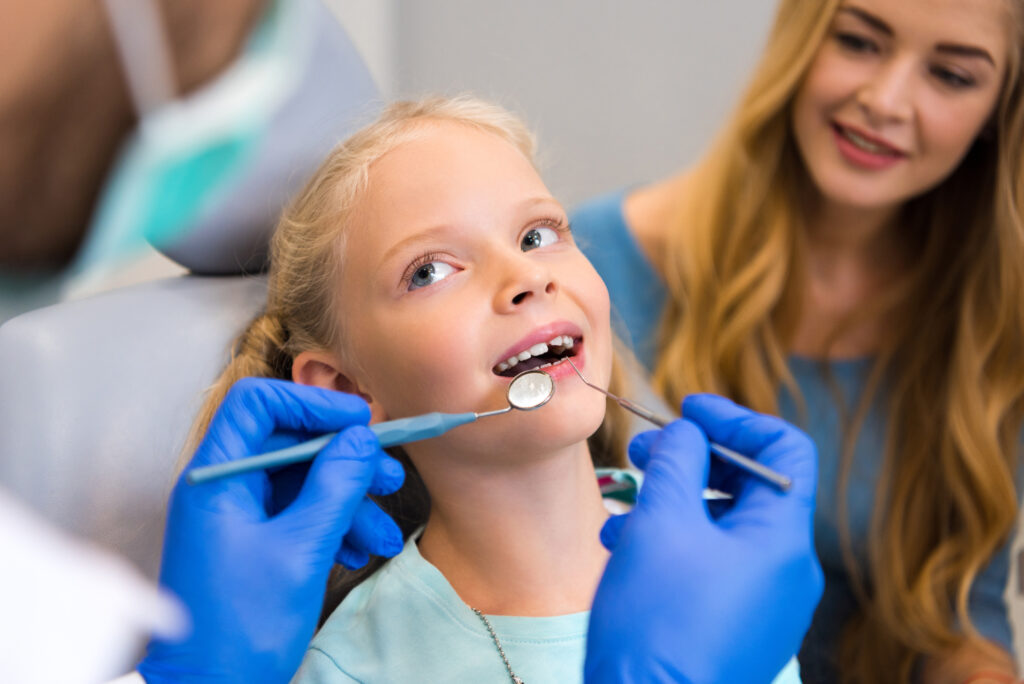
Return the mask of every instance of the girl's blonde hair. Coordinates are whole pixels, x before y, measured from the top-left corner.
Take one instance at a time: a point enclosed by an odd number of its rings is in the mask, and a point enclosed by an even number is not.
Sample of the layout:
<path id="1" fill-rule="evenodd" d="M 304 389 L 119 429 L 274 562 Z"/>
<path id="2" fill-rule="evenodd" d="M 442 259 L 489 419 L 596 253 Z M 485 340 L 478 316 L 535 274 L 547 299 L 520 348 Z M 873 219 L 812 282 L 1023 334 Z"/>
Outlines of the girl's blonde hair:
<path id="1" fill-rule="evenodd" d="M 870 315 L 895 314 L 856 410 L 847 416 L 839 494 L 846 562 L 860 596 L 861 612 L 844 630 L 840 675 L 846 682 L 908 681 L 917 654 L 938 654 L 979 636 L 968 615 L 968 592 L 980 569 L 1008 538 L 1016 518 L 1017 442 L 1024 412 L 1024 173 L 1024 101 L 1021 96 L 1020 0 L 1009 0 L 1018 19 L 1005 83 L 993 117 L 993 131 L 981 135 L 958 168 L 937 187 L 906 204 L 902 236 L 921 258 L 884 300 L 863 308 L 846 325 Z M 661 263 L 672 298 L 663 319 L 655 382 L 671 403 L 694 391 L 720 392 L 762 411 L 777 412 L 780 389 L 801 396 L 787 365 L 787 350 L 799 313 L 799 293 L 805 281 L 801 211 L 814 189 L 796 148 L 790 121 L 794 96 L 827 34 L 840 0 L 782 0 L 763 59 L 728 126 L 692 174 L 675 210 L 674 227 Z M 868 579 L 864 581 L 850 549 L 846 492 L 855 434 L 884 378 L 888 416 L 887 456 L 877 487 L 869 541 Z"/>
<path id="2" fill-rule="evenodd" d="M 371 164 L 398 146 L 417 137 L 430 123 L 451 122 L 496 135 L 516 148 L 534 164 L 534 138 L 519 118 L 499 106 L 468 96 L 438 97 L 393 103 L 374 121 L 334 148 L 282 215 L 272 237 L 266 307 L 235 341 L 229 364 L 210 389 L 194 424 L 187 453 L 192 453 L 231 386 L 242 377 L 267 377 L 291 380 L 292 360 L 305 350 L 344 349 L 344 335 L 338 321 L 339 275 L 344 263 L 344 237 L 357 226 L 352 225 L 353 210 L 367 186 Z M 378 500 L 408 534 L 425 523 L 430 499 L 413 465 L 401 450 L 392 450 L 408 471 L 406 483 L 400 492 Z M 621 415 L 611 408 L 603 425 L 590 442 L 592 458 L 599 466 L 621 466 L 624 462 L 624 427 Z M 325 617 L 347 591 L 381 565 L 378 560 L 356 574 L 335 572 L 325 609 Z M 613 383 L 619 382 L 620 370 L 614 368 Z"/>

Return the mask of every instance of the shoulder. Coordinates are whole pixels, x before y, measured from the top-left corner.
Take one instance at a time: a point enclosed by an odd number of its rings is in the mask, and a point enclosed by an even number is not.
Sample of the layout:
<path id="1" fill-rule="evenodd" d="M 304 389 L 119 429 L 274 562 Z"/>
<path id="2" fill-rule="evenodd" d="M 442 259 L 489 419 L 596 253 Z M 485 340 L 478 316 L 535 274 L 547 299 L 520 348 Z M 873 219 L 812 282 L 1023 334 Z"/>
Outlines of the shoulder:
<path id="1" fill-rule="evenodd" d="M 441 573 L 419 554 L 414 535 L 408 540 L 403 551 L 346 596 L 315 636 L 304 658 L 320 671 L 339 671 L 359 682 L 413 681 L 424 673 L 440 674 L 458 671 L 464 664 L 452 664 L 451 654 L 462 654 L 468 651 L 467 640 L 480 639 L 484 644 L 489 637 L 484 633 L 474 636 L 473 630 L 482 631 L 474 622 L 478 618 L 460 600 Z M 489 650 L 480 649 L 480 657 L 489 660 Z M 420 677 L 420 680 L 435 681 L 429 674 Z M 308 684 L 319 681 L 313 677 L 300 684 Z"/>
<path id="2" fill-rule="evenodd" d="M 400 623 L 419 607 L 415 590 L 411 592 L 401 567 L 404 557 L 410 554 L 408 544 L 404 550 L 353 589 L 330 615 L 314 637 L 304 657 L 300 673 L 310 673 L 307 677 L 292 680 L 304 684 L 325 681 L 349 681 L 338 677 L 351 677 L 353 681 L 381 681 L 378 660 L 394 656 L 388 649 L 392 642 L 384 637 L 396 623 Z"/>
<path id="3" fill-rule="evenodd" d="M 667 238 L 675 217 L 690 185 L 693 171 L 687 170 L 681 173 L 647 186 L 640 187 L 626 194 L 622 206 L 622 211 L 626 225 L 650 260 L 656 264 L 660 261 L 655 255 L 664 254 Z"/>
<path id="4" fill-rule="evenodd" d="M 299 669 L 291 680 L 292 684 L 325 684 L 329 682 L 333 684 L 348 684 L 360 681 L 347 674 L 333 657 L 324 651 L 314 646 L 309 648 L 304 656 Z"/>

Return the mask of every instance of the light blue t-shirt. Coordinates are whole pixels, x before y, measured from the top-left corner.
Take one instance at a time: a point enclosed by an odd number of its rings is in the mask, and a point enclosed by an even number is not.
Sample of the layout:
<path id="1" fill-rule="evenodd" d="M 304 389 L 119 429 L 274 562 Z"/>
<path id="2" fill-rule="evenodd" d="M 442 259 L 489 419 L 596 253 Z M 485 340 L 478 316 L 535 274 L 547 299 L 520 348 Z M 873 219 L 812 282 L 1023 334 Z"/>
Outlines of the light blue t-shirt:
<path id="1" fill-rule="evenodd" d="M 780 416 L 804 429 L 818 447 L 819 476 L 815 525 L 815 544 L 826 578 L 825 591 L 799 655 L 802 679 L 809 683 L 838 681 L 833 662 L 840 630 L 856 608 L 855 595 L 843 561 L 840 543 L 840 522 L 836 496 L 841 450 L 840 407 L 819 361 L 790 356 L 789 367 L 806 402 L 807 414 L 802 416 L 793 398 L 784 391 L 779 398 Z M 570 223 L 579 246 L 599 272 L 609 289 L 616 331 L 649 370 L 653 367 L 660 319 L 667 300 L 666 288 L 626 224 L 622 206 L 626 192 L 621 191 L 586 202 L 571 214 Z M 866 563 L 868 534 L 876 484 L 885 450 L 886 418 L 881 398 L 877 396 L 858 435 L 850 477 L 848 495 L 850 535 L 857 562 Z M 1009 572 L 1009 541 L 976 578 L 969 597 L 969 613 L 979 633 L 1013 653 L 1012 638 L 1003 594 Z M 848 408 L 856 406 L 873 361 L 869 359 L 829 362 L 828 369 Z"/>
<path id="2" fill-rule="evenodd" d="M 481 619 L 463 602 L 439 570 L 420 555 L 414 535 L 407 542 L 402 552 L 352 591 L 334 611 L 313 640 L 292 682 L 298 684 L 341 683 L 445 682 L 506 683 L 511 680 L 495 644 Z M 487 616 L 515 673 L 527 684 L 581 684 L 589 613 L 581 612 L 549 617 Z M 775 684 L 800 684 L 799 667 L 794 657 L 774 680 Z"/>

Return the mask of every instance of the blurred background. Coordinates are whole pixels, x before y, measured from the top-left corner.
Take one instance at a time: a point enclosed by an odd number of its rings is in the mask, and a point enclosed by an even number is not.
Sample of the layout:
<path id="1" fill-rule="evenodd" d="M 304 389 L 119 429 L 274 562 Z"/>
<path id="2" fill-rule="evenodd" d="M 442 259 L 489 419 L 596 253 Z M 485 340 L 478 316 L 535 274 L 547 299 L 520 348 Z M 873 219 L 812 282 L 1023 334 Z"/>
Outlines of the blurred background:
<path id="1" fill-rule="evenodd" d="M 469 0 L 323 0 L 361 53 L 382 99 L 467 91 L 493 99 L 521 114 L 538 135 L 541 167 L 553 192 L 569 207 L 593 195 L 659 178 L 694 160 L 729 110 L 759 52 L 776 3 L 765 0 L 727 0 L 722 2 L 645 0 L 623 3 L 606 0 L 522 1 L 514 3 L 482 3 Z M 32 58 L 49 64 L 94 42 L 107 61 L 65 70 L 69 77 L 92 78 L 105 63 L 110 72 L 95 97 L 125 98 L 119 89 L 121 79 L 100 1 L 45 0 L 37 13 L 7 2 L 0 15 L 12 41 L 25 36 L 26 22 L 48 30 L 49 45 L 67 44 L 67 51 L 43 51 L 43 41 L 7 72 L 7 82 L 40 73 Z M 184 89 L 195 89 L 226 65 L 266 6 L 265 0 L 228 0 L 200 10 L 195 0 L 182 0 L 168 5 L 172 59 L 189 58 L 177 65 Z M 185 269 L 142 244 L 130 260 L 77 277 L 57 294 L 44 288 L 5 307 L 0 289 L 0 321 L 24 309 L 59 299 L 78 298 L 133 283 L 180 273 Z M 110 163 L 111 147 L 100 148 L 105 139 L 126 131 L 132 118 L 126 112 L 94 135 L 92 192 Z M 0 171 L 0 193 L 14 195 L 26 175 L 9 161 Z M 56 205 L 73 202 L 82 217 L 96 210 L 87 197 L 61 197 L 55 188 L 46 199 Z M 8 215 L 2 223 L 32 233 L 33 216 Z M 63 37 L 56 16 L 77 17 L 82 28 Z M 205 27 L 223 36 L 215 45 L 194 37 Z M 55 175 L 53 164 L 33 172 L 28 180 Z M 81 120 L 87 124 L 103 115 L 85 110 Z M 39 142 L 32 150 L 49 153 L 51 148 Z M 0 279 L 5 260 L 0 240 Z M 187 18 L 191 6 L 198 18 Z"/>
<path id="2" fill-rule="evenodd" d="M 381 100 L 471 91 L 519 112 L 538 135 L 542 171 L 553 192 L 568 208 L 593 196 L 660 178 L 695 161 L 731 109 L 760 51 L 777 3 L 769 0 L 561 0 L 519 0 L 513 4 L 467 0 L 227 0 L 42 0 L 0 3 L 0 150 L 0 321 L 53 302 L 76 302 L 123 288 L 183 274 L 258 273 L 261 262 L 209 247 L 211 233 L 227 225 L 231 216 L 253 210 L 264 234 L 287 195 L 351 126 L 369 119 Z M 203 365 L 176 358 L 166 376 L 194 370 L 172 401 L 170 390 L 141 400 L 137 390 L 156 366 L 150 353 L 131 366 L 131 355 L 110 341 L 144 333 L 162 341 L 161 355 L 182 349 L 165 319 L 180 315 L 177 301 L 113 314 L 106 305 L 71 309 L 77 328 L 40 317 L 0 338 L 0 484 L 11 488 L 58 524 L 126 554 L 149 575 L 155 571 L 164 496 L 170 484 L 172 463 L 195 408 L 197 389 L 221 364 L 228 339 L 259 302 L 258 286 L 232 319 L 211 308 L 205 322 L 191 324 L 189 345 L 215 322 L 224 328 L 206 341 L 209 360 Z M 295 145 L 283 176 L 251 178 L 216 212 L 199 213 L 206 242 L 162 253 L 137 240 L 111 260 L 83 258 L 83 245 L 104 204 L 100 201 L 149 103 L 158 114 L 168 95 L 132 91 L 132 74 L 172 73 L 174 98 L 201 93 L 234 65 L 255 34 L 282 57 L 305 54 L 312 103 L 288 114 Z M 65 380 L 88 370 L 112 382 L 99 393 L 93 385 L 68 394 L 63 404 L 39 409 L 28 395 L 50 398 L 54 378 Z M 109 417 L 72 416 L 90 396 L 123 397 L 136 413 L 112 405 Z M 156 414 L 167 419 L 158 433 L 146 432 L 134 442 L 115 429 L 113 415 L 136 425 Z M 159 464 L 144 477 L 155 484 L 140 490 L 123 471 L 126 456 Z M 140 4 L 162 12 L 163 39 L 134 12 Z M 359 66 L 352 70 L 353 55 L 340 48 L 324 17 L 334 19 L 351 41 Z M 1015 555 L 1009 596 L 1016 625 L 1023 623 Z M 67 461 L 98 455 L 93 473 L 63 475 Z M 93 357 L 64 360 L 62 345 L 88 348 Z M 55 439 L 43 444 L 38 436 L 56 434 L 81 446 L 73 453 Z M 279 36 L 265 26 L 270 7 L 277 7 Z M 79 491 L 94 482 L 106 482 L 107 494 Z M 260 87 L 236 73 L 236 91 Z M 124 195 L 135 192 L 132 173 L 123 173 Z M 104 429 L 95 439 L 77 433 L 98 424 Z M 118 373 L 125 375 L 123 396 L 113 385 Z M 25 370 L 52 368 L 42 379 Z M 266 75 L 282 64 L 265 59 Z M 292 9 L 315 4 L 312 16 Z M 159 65 L 161 39 L 169 64 Z M 85 339 L 102 327 L 109 336 Z M 138 522 L 132 530 L 123 530 L 125 519 Z M 37 456 L 30 469 L 25 454 Z M 226 118 L 246 116 L 244 108 Z"/>
<path id="3" fill-rule="evenodd" d="M 402 97 L 437 91 L 445 93 L 467 90 L 494 99 L 522 113 L 539 136 L 541 156 L 552 192 L 570 205 L 598 193 L 659 178 L 695 158 L 729 110 L 758 55 L 777 3 L 769 0 L 637 0 L 628 3 L 605 0 L 523 0 L 513 3 L 485 3 L 468 0 L 407 0 L 357 1 L 327 0 L 361 50 L 384 95 Z"/>

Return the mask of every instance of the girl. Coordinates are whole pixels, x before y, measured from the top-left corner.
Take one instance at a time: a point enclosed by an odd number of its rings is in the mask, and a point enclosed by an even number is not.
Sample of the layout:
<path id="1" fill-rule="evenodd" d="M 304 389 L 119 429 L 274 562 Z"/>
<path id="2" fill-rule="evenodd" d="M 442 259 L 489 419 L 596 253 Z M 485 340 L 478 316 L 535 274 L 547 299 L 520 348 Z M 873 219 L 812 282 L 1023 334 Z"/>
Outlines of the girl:
<path id="1" fill-rule="evenodd" d="M 514 412 L 461 427 L 439 438 L 406 445 L 408 481 L 393 509 L 409 536 L 401 553 L 377 572 L 364 573 L 314 639 L 296 681 L 580 681 L 588 611 L 608 556 L 598 536 L 607 515 L 593 465 L 620 465 L 622 453 L 587 441 L 605 422 L 605 397 L 582 384 L 565 360 L 569 356 L 590 381 L 606 388 L 613 373 L 608 291 L 570 236 L 565 211 L 551 196 L 532 165 L 532 139 L 516 118 L 493 106 L 465 98 L 398 104 L 333 151 L 282 219 L 275 234 L 266 311 L 250 325 L 205 408 L 202 427 L 234 380 L 247 375 L 282 377 L 364 397 L 376 422 L 433 411 L 460 412 L 504 407 L 507 383 L 520 371 L 544 365 L 558 387 L 551 403 L 532 413 Z M 799 681 L 793 660 L 780 676 L 781 681 Z M 429 513 L 415 504 L 429 492 Z M 347 564 L 357 566 L 366 559 L 348 556 Z"/>
<path id="2" fill-rule="evenodd" d="M 821 458 L 816 543 L 826 575 L 826 591 L 800 656 L 805 681 L 888 682 L 918 678 L 927 682 L 1011 682 L 1015 675 L 1003 593 L 1018 502 L 1015 486 L 1024 400 L 1024 257 L 1021 66 L 1024 5 L 1019 0 L 783 0 L 761 64 L 731 122 L 696 169 L 649 187 L 601 199 L 579 210 L 572 223 L 592 247 L 588 254 L 600 270 L 661 393 L 672 403 L 691 391 L 711 391 L 807 426 Z"/>

